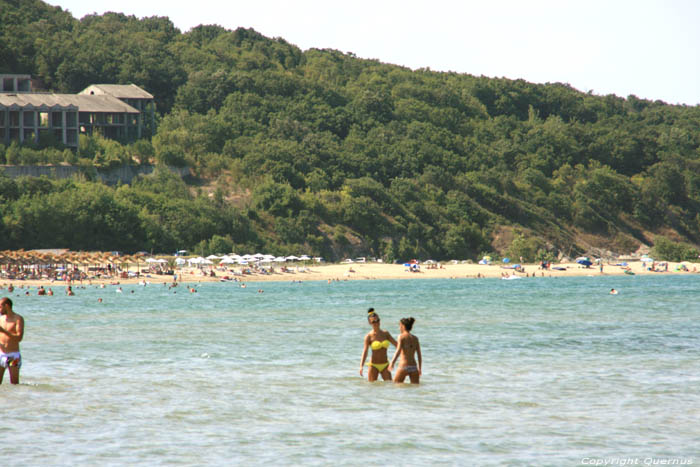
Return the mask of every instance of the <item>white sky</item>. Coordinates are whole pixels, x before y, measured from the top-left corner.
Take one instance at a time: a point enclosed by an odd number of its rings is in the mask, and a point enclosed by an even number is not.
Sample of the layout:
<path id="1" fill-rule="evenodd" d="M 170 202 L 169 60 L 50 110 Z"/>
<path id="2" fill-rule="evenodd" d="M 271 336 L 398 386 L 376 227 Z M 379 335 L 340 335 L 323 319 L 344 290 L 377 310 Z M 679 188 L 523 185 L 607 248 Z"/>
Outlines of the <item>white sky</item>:
<path id="1" fill-rule="evenodd" d="M 536 83 L 557 82 L 568 83 L 579 90 L 600 95 L 613 94 L 623 97 L 633 94 L 641 98 L 691 105 L 700 104 L 700 1 L 692 0 L 423 0 L 220 0 L 199 0 L 184 2 L 172 0 L 47 0 L 80 18 L 87 14 L 114 11 L 139 17 L 166 16 L 183 32 L 200 24 L 217 24 L 229 29 L 240 27 L 252 28 L 268 37 L 281 37 L 304 50 L 311 48 L 330 48 L 415 69 L 425 67 L 438 71 L 453 71 L 492 77 L 520 78 Z"/>

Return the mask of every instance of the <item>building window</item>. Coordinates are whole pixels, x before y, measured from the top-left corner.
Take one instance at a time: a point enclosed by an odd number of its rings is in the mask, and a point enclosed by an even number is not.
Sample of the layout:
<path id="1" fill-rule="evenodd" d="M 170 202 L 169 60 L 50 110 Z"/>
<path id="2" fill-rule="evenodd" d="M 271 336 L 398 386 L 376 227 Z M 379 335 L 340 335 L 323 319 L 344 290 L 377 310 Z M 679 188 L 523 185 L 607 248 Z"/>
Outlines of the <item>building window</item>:
<path id="1" fill-rule="evenodd" d="M 67 144 L 72 145 L 76 145 L 78 137 L 77 130 L 67 130 L 66 134 Z"/>
<path id="2" fill-rule="evenodd" d="M 5 92 L 9 92 L 16 91 L 14 88 L 14 82 L 13 78 L 4 78 L 3 81 L 3 89 Z"/>
<path id="3" fill-rule="evenodd" d="M 0 111 L 0 127 L 4 127 L 5 125 L 5 112 L 1 110 Z"/>
<path id="4" fill-rule="evenodd" d="M 63 126 L 62 119 L 62 112 L 51 112 L 51 126 L 54 127 L 61 127 Z"/>
<path id="5" fill-rule="evenodd" d="M 19 129 L 15 128 L 11 128 L 9 131 L 9 136 L 11 141 L 19 141 Z"/>
<path id="6" fill-rule="evenodd" d="M 53 132 L 50 131 L 52 130 L 44 129 L 40 129 L 38 132 L 38 139 L 41 145 L 42 144 L 53 143 Z M 60 139 L 57 141 L 61 141 Z"/>
<path id="7" fill-rule="evenodd" d="M 23 111 L 23 126 L 26 127 L 34 127 L 34 116 L 35 112 L 33 111 Z"/>
<path id="8" fill-rule="evenodd" d="M 55 141 L 60 142 L 64 141 L 63 140 L 62 130 L 60 129 L 54 129 L 53 132 L 53 136 L 55 140 Z"/>
<path id="9" fill-rule="evenodd" d="M 35 130 L 33 129 L 24 129 L 24 137 L 23 141 L 26 142 L 31 142 L 35 140 Z"/>
<path id="10" fill-rule="evenodd" d="M 10 127 L 19 127 L 19 111 L 10 111 L 9 114 L 9 119 Z"/>
<path id="11" fill-rule="evenodd" d="M 28 79 L 18 79 L 18 91 L 23 92 L 30 92 L 31 90 L 31 81 Z"/>
<path id="12" fill-rule="evenodd" d="M 74 128 L 77 127 L 77 114 L 79 114 L 75 111 L 68 111 L 70 112 L 66 112 L 66 126 L 70 128 Z"/>
<path id="13" fill-rule="evenodd" d="M 48 128 L 49 124 L 49 113 L 47 112 L 39 112 L 39 126 L 43 128 Z"/>

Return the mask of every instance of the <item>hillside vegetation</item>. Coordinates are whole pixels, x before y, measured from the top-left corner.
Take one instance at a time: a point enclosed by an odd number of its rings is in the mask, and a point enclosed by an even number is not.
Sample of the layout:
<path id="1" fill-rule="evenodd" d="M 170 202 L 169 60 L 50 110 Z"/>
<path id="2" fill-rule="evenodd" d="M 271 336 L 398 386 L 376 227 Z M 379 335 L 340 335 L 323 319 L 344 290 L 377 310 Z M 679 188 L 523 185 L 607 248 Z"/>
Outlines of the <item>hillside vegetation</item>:
<path id="1" fill-rule="evenodd" d="M 151 139 L 130 145 L 82 136 L 79 154 L 52 148 L 0 147 L 0 163 L 68 162 L 99 167 L 148 162 L 192 167 L 193 178 L 183 181 L 163 170 L 130 186 L 108 187 L 88 180 L 0 179 L 0 249 L 63 247 L 82 249 L 170 252 L 183 247 L 203 254 L 228 251 L 317 254 L 332 259 L 359 255 L 398 259 L 475 259 L 484 253 L 520 256 L 531 261 L 600 250 L 627 253 L 660 240 L 691 257 L 700 238 L 700 108 L 580 92 L 564 84 L 534 84 L 523 81 L 409 69 L 332 50 L 302 50 L 282 39 L 269 39 L 250 29 L 227 30 L 217 26 L 200 26 L 182 34 L 166 17 L 138 18 L 114 13 L 77 19 L 60 9 L 35 0 L 0 0 L 0 72 L 30 73 L 48 89 L 74 93 L 93 83 L 135 83 L 154 95 L 158 105 L 157 129 Z"/>

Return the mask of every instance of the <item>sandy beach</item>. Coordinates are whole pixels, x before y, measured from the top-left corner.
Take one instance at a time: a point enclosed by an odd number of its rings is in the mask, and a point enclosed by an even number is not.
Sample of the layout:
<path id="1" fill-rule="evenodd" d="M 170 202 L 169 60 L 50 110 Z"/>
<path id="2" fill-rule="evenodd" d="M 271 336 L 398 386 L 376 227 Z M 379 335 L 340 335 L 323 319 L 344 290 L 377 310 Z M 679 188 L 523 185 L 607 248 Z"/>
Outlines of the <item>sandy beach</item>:
<path id="1" fill-rule="evenodd" d="M 526 264 L 519 273 L 500 264 L 481 265 L 464 263 L 456 264 L 449 262 L 438 265 L 422 265 L 417 272 L 413 272 L 406 266 L 399 264 L 370 263 L 328 264 L 287 268 L 292 272 L 282 272 L 277 268 L 271 273 L 233 274 L 241 270 L 234 268 L 213 267 L 214 277 L 209 274 L 210 269 L 184 268 L 176 270 L 178 282 L 183 284 L 231 280 L 243 282 L 286 281 L 318 281 L 428 279 L 500 278 L 508 276 L 522 278 L 589 276 L 613 276 L 626 274 L 624 267 L 604 263 L 602 273 L 598 265 L 586 268 L 576 263 L 553 264 L 550 269 L 541 269 L 538 264 Z M 662 266 L 661 270 L 649 271 L 648 263 L 630 262 L 627 270 L 635 275 L 669 275 L 692 274 L 700 272 L 700 263 L 668 263 L 668 268 Z M 173 282 L 173 276 L 142 273 L 140 277 L 120 278 L 92 278 L 81 282 L 75 281 L 73 285 L 106 284 L 136 284 L 143 282 L 158 284 Z M 40 285 L 59 288 L 67 284 L 62 281 L 40 280 L 18 280 L 0 279 L 0 287 L 6 289 L 9 285 L 38 287 Z M 682 264 L 688 270 L 682 270 Z"/>

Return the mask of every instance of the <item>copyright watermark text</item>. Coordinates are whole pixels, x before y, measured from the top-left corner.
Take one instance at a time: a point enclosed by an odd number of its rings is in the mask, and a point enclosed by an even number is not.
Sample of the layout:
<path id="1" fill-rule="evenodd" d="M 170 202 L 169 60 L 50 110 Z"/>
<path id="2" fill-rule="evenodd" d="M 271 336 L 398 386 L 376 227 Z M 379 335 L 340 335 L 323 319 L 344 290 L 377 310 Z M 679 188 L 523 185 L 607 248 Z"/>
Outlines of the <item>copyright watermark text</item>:
<path id="1" fill-rule="evenodd" d="M 677 466 L 694 465 L 694 459 L 683 457 L 585 457 L 581 459 L 581 465 L 596 466 L 633 466 L 637 465 L 642 466 Z"/>

